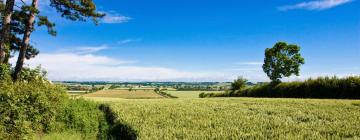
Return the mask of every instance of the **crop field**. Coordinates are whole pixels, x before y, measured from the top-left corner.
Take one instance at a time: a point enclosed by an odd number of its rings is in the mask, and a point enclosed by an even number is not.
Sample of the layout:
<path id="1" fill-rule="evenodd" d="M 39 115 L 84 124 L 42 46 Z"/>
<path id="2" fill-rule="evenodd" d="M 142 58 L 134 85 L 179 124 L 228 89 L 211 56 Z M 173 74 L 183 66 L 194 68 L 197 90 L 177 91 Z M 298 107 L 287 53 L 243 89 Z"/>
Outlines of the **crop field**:
<path id="1" fill-rule="evenodd" d="M 163 98 L 163 97 L 157 94 L 152 90 L 135 90 L 131 91 L 127 90 L 101 90 L 94 93 L 84 95 L 83 97 L 88 98 L 117 98 L 134 99 L 144 99 L 159 98 Z"/>
<path id="2" fill-rule="evenodd" d="M 224 91 L 166 91 L 167 93 L 180 98 L 199 98 L 199 94 L 202 93 L 220 93 Z"/>
<path id="3" fill-rule="evenodd" d="M 303 99 L 277 99 L 243 98 L 221 98 L 199 99 L 179 99 L 119 99 L 109 102 L 121 122 L 132 127 L 139 139 L 254 139 L 254 138 L 267 139 L 360 139 L 360 101 L 350 100 L 325 100 Z"/>

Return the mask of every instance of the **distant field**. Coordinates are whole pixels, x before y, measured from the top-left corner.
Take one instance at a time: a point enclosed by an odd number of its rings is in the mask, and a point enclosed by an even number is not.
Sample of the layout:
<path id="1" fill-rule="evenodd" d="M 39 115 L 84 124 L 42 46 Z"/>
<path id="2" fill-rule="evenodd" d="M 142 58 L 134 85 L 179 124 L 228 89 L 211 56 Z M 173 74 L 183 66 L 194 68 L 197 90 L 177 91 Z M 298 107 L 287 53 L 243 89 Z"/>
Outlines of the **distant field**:
<path id="1" fill-rule="evenodd" d="M 68 95 L 71 97 L 77 97 L 82 95 L 87 94 L 87 91 L 67 91 Z"/>
<path id="2" fill-rule="evenodd" d="M 131 88 L 132 90 L 153 90 L 157 88 L 149 87 L 144 88 L 146 87 L 142 88 Z M 114 88 L 117 90 L 129 90 L 130 88 L 124 88 L 126 87 L 122 88 Z"/>
<path id="3" fill-rule="evenodd" d="M 200 99 L 183 99 L 158 99 L 136 100 L 119 99 L 114 102 L 110 102 L 112 108 L 118 115 L 120 121 L 131 126 L 137 133 L 139 139 L 240 139 L 339 139 L 360 139 L 360 101 L 346 100 L 327 100 L 295 99 L 269 99 L 247 98 L 222 98 Z"/>
<path id="4" fill-rule="evenodd" d="M 166 91 L 167 93 L 180 98 L 199 98 L 199 94 L 204 92 L 207 93 L 221 93 L 224 91 Z"/>
<path id="5" fill-rule="evenodd" d="M 136 90 L 131 91 L 127 90 L 101 90 L 94 93 L 83 95 L 83 97 L 88 98 L 116 98 L 133 99 L 142 99 L 159 98 L 163 98 L 163 97 L 157 94 L 152 90 Z"/>
<path id="6" fill-rule="evenodd" d="M 132 88 L 132 90 L 154 90 L 157 88 L 153 87 L 142 87 L 138 88 Z M 131 88 L 127 88 L 123 87 L 124 88 L 116 88 L 114 89 L 121 90 L 128 90 Z M 174 91 L 177 89 L 171 88 L 161 88 L 164 89 Z"/>

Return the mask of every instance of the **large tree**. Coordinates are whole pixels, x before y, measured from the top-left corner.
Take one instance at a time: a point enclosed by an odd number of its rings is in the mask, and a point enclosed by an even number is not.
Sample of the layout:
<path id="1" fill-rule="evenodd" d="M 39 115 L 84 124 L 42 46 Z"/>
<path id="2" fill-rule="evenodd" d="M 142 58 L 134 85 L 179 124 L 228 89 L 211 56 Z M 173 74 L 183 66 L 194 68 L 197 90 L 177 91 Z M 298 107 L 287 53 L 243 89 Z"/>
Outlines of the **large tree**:
<path id="1" fill-rule="evenodd" d="M 24 8 L 16 10 L 13 12 L 9 35 L 8 49 L 6 50 L 6 54 L 5 58 L 3 62 L 8 63 L 10 58 L 12 55 L 10 54 L 14 54 L 20 50 L 22 41 L 22 35 L 24 34 L 25 30 L 25 24 L 29 15 L 26 13 L 25 6 Z M 47 18 L 43 18 L 43 16 L 38 15 L 38 26 L 47 26 L 49 34 L 56 36 L 56 32 L 54 29 L 54 24 L 48 22 Z M 26 59 L 29 59 L 35 57 L 39 52 L 35 47 L 30 44 L 29 44 L 26 51 L 25 56 Z M 0 30 L 2 27 L 2 21 L 0 21 Z"/>
<path id="2" fill-rule="evenodd" d="M 26 51 L 28 47 L 30 40 L 30 36 L 33 30 L 35 19 L 38 12 L 38 0 L 33 0 L 31 6 L 27 7 L 29 8 L 29 16 L 25 22 L 25 30 L 23 36 L 19 53 L 13 76 L 14 81 L 16 81 L 20 75 L 21 71 L 22 70 L 26 54 Z"/>
<path id="3" fill-rule="evenodd" d="M 15 0 L 6 0 L 6 3 L 2 11 L 2 26 L 0 34 L 0 64 L 4 63 L 7 53 L 7 52 L 9 49 L 8 43 L 9 43 L 10 38 L 9 34 L 11 26 L 11 18 L 13 13 L 15 2 Z"/>
<path id="4" fill-rule="evenodd" d="M 292 44 L 288 44 L 284 42 L 278 42 L 271 48 L 267 48 L 265 51 L 265 57 L 263 66 L 263 70 L 272 81 L 272 83 L 277 83 L 281 82 L 280 78 L 284 77 L 288 77 L 294 74 L 298 76 L 299 76 L 300 70 L 300 66 L 305 63 L 304 58 L 301 56 L 300 51 L 300 47 L 297 45 Z"/>
<path id="5" fill-rule="evenodd" d="M 16 81 L 21 73 L 25 59 L 28 59 L 35 56 L 38 52 L 34 47 L 29 44 L 30 40 L 30 35 L 35 29 L 34 23 L 40 26 L 44 25 L 48 27 L 49 34 L 56 35 L 54 28 L 55 24 L 49 21 L 46 16 L 41 16 L 38 8 L 39 0 L 32 0 L 30 6 L 24 2 L 21 7 L 17 5 L 20 9 L 16 10 L 12 9 L 10 17 L 13 13 L 12 20 L 9 24 L 8 35 L 1 40 L 0 41 L 4 44 L 6 44 L 11 47 L 13 51 L 19 51 L 18 57 L 13 76 L 14 81 Z M 49 0 L 50 6 L 51 7 L 55 8 L 57 12 L 61 14 L 61 16 L 67 19 L 75 21 L 86 21 L 87 19 L 91 19 L 97 24 L 101 17 L 106 16 L 102 13 L 97 12 L 95 4 L 92 0 Z M 5 49 L 3 55 L 1 56 L 2 60 L 1 63 L 6 63 L 11 53 Z M 7 30 L 5 20 L 1 25 L 3 31 Z M 19 40 L 19 35 L 24 36 Z M 6 7 L 4 11 L 3 13 L 6 13 Z M 14 16 L 16 12 L 18 15 Z M 13 22 L 15 25 L 11 26 Z M 8 7 L 8 4 L 5 5 Z M 10 0 L 6 1 L 9 2 Z"/>

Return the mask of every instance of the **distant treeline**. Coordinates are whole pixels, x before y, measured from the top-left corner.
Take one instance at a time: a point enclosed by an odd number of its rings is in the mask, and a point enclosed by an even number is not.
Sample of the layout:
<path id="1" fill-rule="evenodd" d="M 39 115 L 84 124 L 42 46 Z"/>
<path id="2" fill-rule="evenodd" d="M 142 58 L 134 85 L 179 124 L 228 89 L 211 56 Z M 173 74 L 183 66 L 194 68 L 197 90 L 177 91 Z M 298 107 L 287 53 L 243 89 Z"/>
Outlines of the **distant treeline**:
<path id="1" fill-rule="evenodd" d="M 133 82 L 135 83 L 129 82 L 78 82 L 64 81 L 62 82 L 54 82 L 57 84 L 65 86 L 68 90 L 88 90 L 91 88 L 107 85 L 112 85 L 108 88 L 110 89 L 123 88 L 133 88 L 137 87 L 142 88 L 172 88 L 183 91 L 219 91 L 227 90 L 230 86 L 230 82 L 223 82 L 225 83 L 217 82 Z M 248 83 L 249 85 L 253 85 L 252 83 Z"/>
<path id="2" fill-rule="evenodd" d="M 216 86 L 185 86 L 181 87 L 174 87 L 179 91 L 222 91 L 227 89 L 227 87 L 225 86 L 218 86 L 220 87 Z"/>
<path id="3" fill-rule="evenodd" d="M 303 82 L 287 82 L 276 84 L 272 84 L 270 83 L 257 85 L 234 91 L 230 91 L 223 93 L 216 94 L 216 93 L 201 94 L 200 97 L 204 98 L 205 97 L 258 97 L 281 98 L 308 98 L 341 99 L 360 99 L 360 77 L 349 77 L 345 78 L 329 77 L 322 77 L 315 79 L 309 79 Z"/>
<path id="4" fill-rule="evenodd" d="M 68 91 L 86 91 L 86 93 L 90 93 L 95 92 L 101 90 L 105 89 L 104 88 L 104 86 L 98 85 L 97 86 L 91 85 L 60 85 L 64 87 L 66 87 L 64 88 Z"/>

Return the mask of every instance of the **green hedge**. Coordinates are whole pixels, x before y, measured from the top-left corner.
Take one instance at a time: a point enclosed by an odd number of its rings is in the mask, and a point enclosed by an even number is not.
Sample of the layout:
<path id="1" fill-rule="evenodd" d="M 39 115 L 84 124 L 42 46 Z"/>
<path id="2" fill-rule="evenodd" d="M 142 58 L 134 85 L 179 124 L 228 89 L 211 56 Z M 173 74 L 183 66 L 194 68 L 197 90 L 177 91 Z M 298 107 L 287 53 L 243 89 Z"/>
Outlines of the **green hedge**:
<path id="1" fill-rule="evenodd" d="M 321 77 L 316 79 L 309 79 L 303 82 L 286 82 L 275 85 L 269 84 L 264 84 L 246 88 L 242 90 L 236 91 L 230 91 L 225 93 L 217 94 L 203 94 L 199 97 L 259 97 L 282 98 L 308 98 L 341 99 L 360 99 L 360 77 L 349 77 L 345 78 L 329 77 Z"/>
<path id="2" fill-rule="evenodd" d="M 108 136 L 108 127 L 109 127 L 105 118 L 105 114 L 99 109 L 99 104 L 82 99 L 70 99 L 62 89 L 49 83 L 29 82 L 31 83 L 17 83 L 6 90 L 0 90 L 0 139 L 30 139 L 33 137 L 40 137 L 49 133 L 58 133 L 70 131 L 72 132 L 76 132 L 82 135 L 84 139 L 95 139 L 93 138 L 106 139 Z"/>
<path id="3" fill-rule="evenodd" d="M 8 66 L 0 65 L 0 139 L 25 139 L 40 138 L 50 133 L 77 132 L 85 139 L 107 139 L 109 126 L 105 118 L 105 114 L 99 108 L 99 104 L 81 99 L 70 99 L 64 89 L 53 84 L 45 79 L 38 69 L 25 71 L 27 74 L 18 82 L 13 83 L 10 78 Z"/>
<path id="4" fill-rule="evenodd" d="M 109 127 L 104 114 L 100 109 L 100 104 L 82 99 L 76 99 L 72 100 L 68 100 L 57 115 L 57 127 L 61 129 L 56 130 L 57 132 L 72 131 L 78 132 L 82 135 L 84 139 L 90 139 L 94 138 L 103 139 L 107 139 L 108 135 L 107 133 Z"/>
<path id="5" fill-rule="evenodd" d="M 59 88 L 60 87 L 53 86 L 49 83 L 45 82 L 35 81 L 34 82 L 22 83 L 8 83 L 6 84 L 2 83 L 0 89 L 0 139 L 21 139 L 26 138 L 40 132 L 47 132 L 51 131 L 54 127 L 57 113 L 64 104 L 63 104 L 67 97 L 64 91 Z"/>

